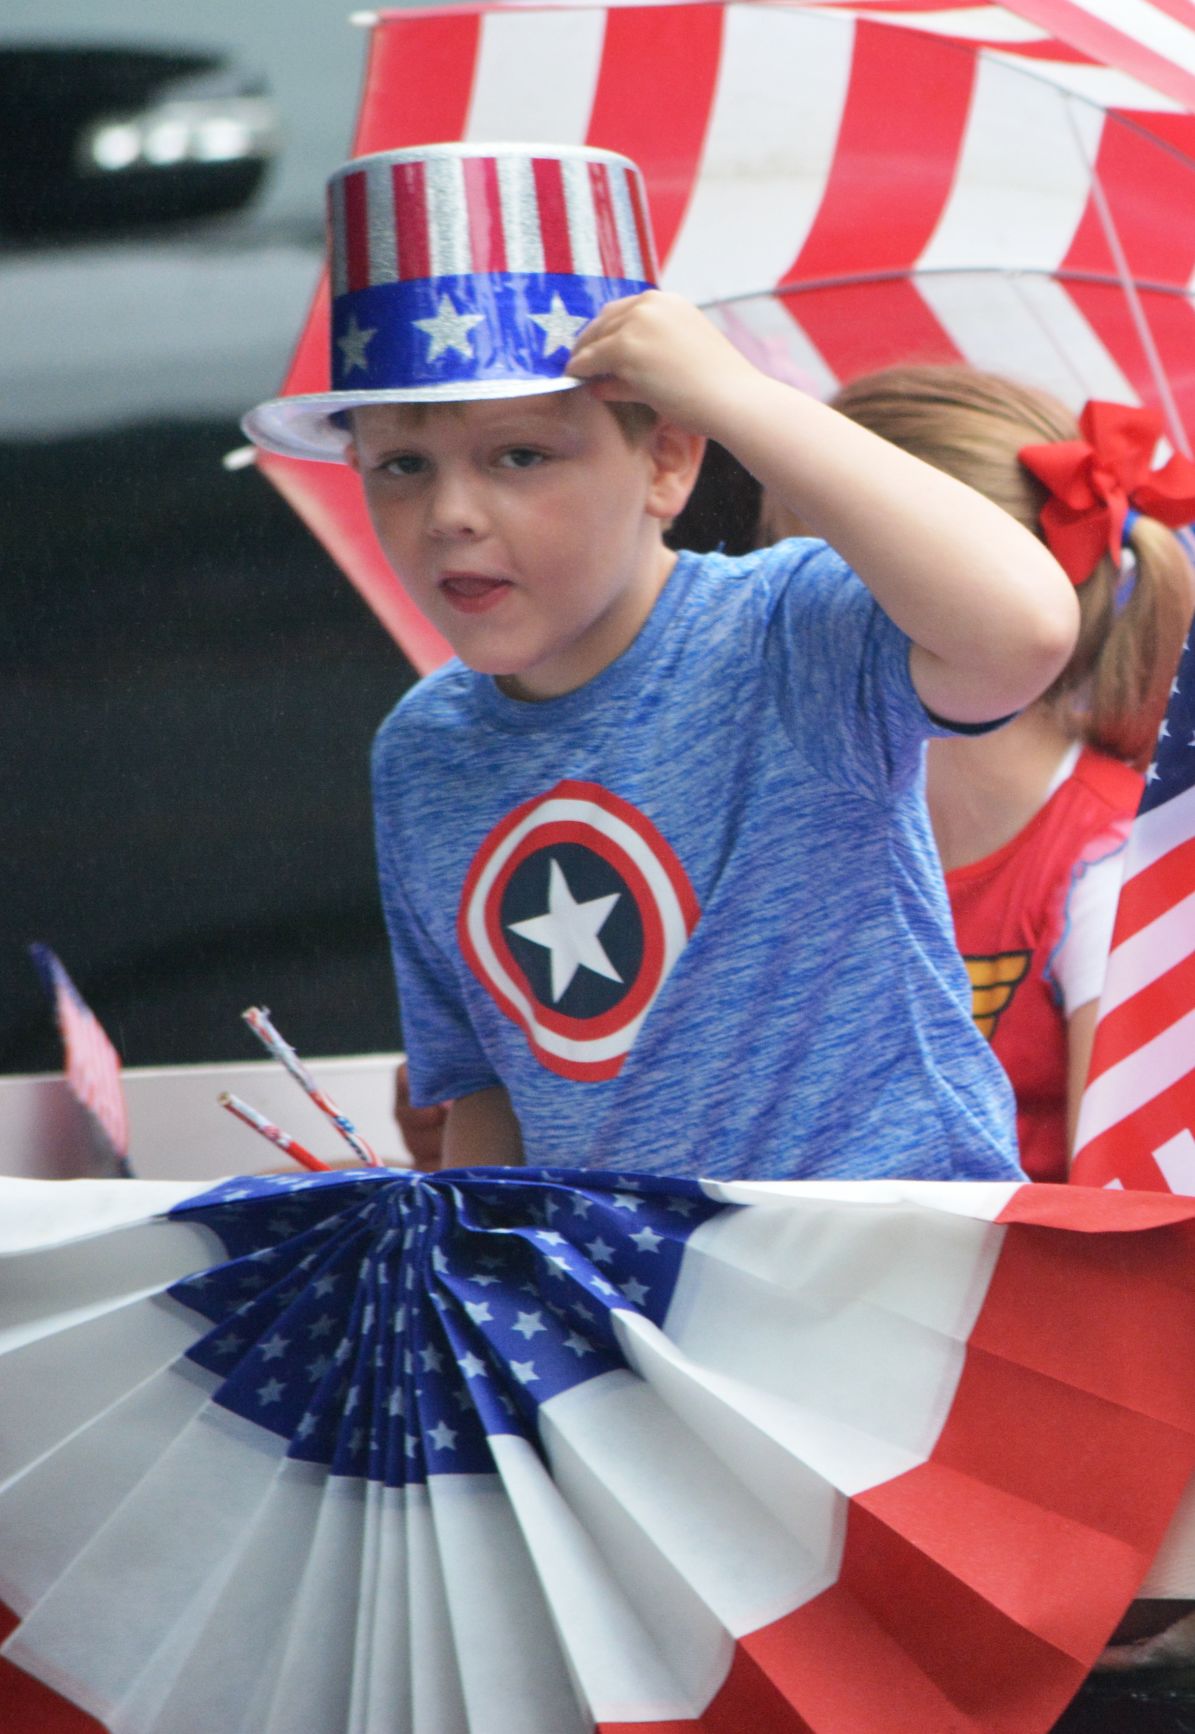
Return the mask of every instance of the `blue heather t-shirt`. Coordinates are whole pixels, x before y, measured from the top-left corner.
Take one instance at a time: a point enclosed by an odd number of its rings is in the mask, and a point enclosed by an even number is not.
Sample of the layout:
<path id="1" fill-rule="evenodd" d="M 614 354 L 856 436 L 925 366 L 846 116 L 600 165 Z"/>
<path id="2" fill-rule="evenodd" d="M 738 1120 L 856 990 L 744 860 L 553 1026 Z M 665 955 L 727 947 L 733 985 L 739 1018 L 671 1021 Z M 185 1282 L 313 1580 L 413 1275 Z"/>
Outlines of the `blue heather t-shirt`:
<path id="1" fill-rule="evenodd" d="M 936 732 L 910 681 L 908 640 L 825 543 L 799 539 L 738 559 L 682 554 L 643 629 L 623 655 L 578 691 L 536 704 L 506 698 L 491 679 L 452 661 L 410 690 L 379 731 L 373 759 L 382 898 L 392 940 L 415 1103 L 429 1103 L 503 1084 L 519 1119 L 528 1162 L 745 1178 L 850 1177 L 1017 1178 L 1011 1091 L 975 1024 L 923 800 L 924 737 Z"/>

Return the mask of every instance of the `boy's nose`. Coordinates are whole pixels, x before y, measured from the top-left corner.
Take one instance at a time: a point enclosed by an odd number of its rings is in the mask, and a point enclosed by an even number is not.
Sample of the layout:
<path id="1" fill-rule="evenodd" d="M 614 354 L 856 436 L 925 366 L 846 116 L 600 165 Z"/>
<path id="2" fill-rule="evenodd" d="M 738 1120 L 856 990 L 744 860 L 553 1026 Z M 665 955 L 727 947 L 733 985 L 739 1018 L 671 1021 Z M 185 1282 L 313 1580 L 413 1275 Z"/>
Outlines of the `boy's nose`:
<path id="1" fill-rule="evenodd" d="M 466 478 L 446 472 L 438 477 L 432 490 L 429 503 L 428 524 L 429 533 L 438 537 L 474 537 L 482 532 L 485 522 L 484 504 L 476 487 L 471 485 Z"/>

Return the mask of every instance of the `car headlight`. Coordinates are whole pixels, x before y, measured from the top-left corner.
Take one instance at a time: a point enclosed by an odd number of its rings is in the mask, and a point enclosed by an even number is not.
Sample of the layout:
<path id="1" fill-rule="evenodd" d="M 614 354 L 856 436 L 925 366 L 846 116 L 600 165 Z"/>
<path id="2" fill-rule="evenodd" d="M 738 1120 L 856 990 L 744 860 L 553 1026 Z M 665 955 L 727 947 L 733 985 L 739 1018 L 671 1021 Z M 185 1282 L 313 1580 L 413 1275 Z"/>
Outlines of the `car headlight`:
<path id="1" fill-rule="evenodd" d="M 171 100 L 136 114 L 104 117 L 92 123 L 78 137 L 75 154 L 76 168 L 84 174 L 110 174 L 129 170 L 173 167 L 183 163 L 207 164 L 270 159 L 279 145 L 280 133 L 275 106 L 266 98 L 231 96 L 213 99 Z"/>

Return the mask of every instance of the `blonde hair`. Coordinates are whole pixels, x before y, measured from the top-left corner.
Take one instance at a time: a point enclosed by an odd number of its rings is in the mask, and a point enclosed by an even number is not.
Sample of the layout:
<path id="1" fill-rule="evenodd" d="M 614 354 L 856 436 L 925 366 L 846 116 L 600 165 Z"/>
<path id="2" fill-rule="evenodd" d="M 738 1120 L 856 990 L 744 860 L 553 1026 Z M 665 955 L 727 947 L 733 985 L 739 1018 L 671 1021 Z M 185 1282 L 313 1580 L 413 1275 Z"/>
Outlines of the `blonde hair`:
<path id="1" fill-rule="evenodd" d="M 659 420 L 658 412 L 646 404 L 632 401 L 602 400 L 617 423 L 627 443 L 633 447 L 642 441 Z M 462 414 L 466 406 L 464 400 L 452 400 L 444 403 L 421 402 L 402 406 L 417 427 L 435 414 L 447 410 Z M 353 409 L 333 413 L 329 418 L 333 424 L 353 435 Z"/>
<path id="2" fill-rule="evenodd" d="M 1039 702 L 1051 705 L 1070 735 L 1129 763 L 1144 764 L 1154 744 L 1192 610 L 1195 576 L 1174 534 L 1159 522 L 1139 516 L 1125 541 L 1137 561 L 1135 583 L 1118 608 L 1118 591 L 1128 576 L 1107 554 L 1077 591 L 1081 625 L 1073 657 Z M 1042 539 L 1039 515 L 1048 493 L 1017 459 L 1023 445 L 1081 438 L 1075 416 L 1047 392 L 963 366 L 908 365 L 885 369 L 847 383 L 831 401 L 846 417 L 978 490 Z"/>

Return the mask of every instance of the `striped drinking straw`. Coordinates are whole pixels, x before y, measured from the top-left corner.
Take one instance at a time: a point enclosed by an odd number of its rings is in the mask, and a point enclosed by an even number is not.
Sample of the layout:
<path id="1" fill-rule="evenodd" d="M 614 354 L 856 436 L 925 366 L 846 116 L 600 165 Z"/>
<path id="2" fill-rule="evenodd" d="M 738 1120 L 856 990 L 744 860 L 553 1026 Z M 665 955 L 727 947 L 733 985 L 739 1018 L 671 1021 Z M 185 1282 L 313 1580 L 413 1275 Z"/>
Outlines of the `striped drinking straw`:
<path id="1" fill-rule="evenodd" d="M 266 1047 L 304 1089 L 317 1108 L 325 1114 L 361 1161 L 371 1166 L 382 1166 L 381 1160 L 353 1124 L 323 1091 L 295 1051 L 273 1026 L 267 1008 L 251 1007 L 242 1013 L 244 1019 Z"/>
<path id="2" fill-rule="evenodd" d="M 304 1167 L 314 1171 L 330 1171 L 330 1164 L 326 1163 L 250 1105 L 235 1095 L 225 1091 L 217 1098 L 222 1106 Z"/>

